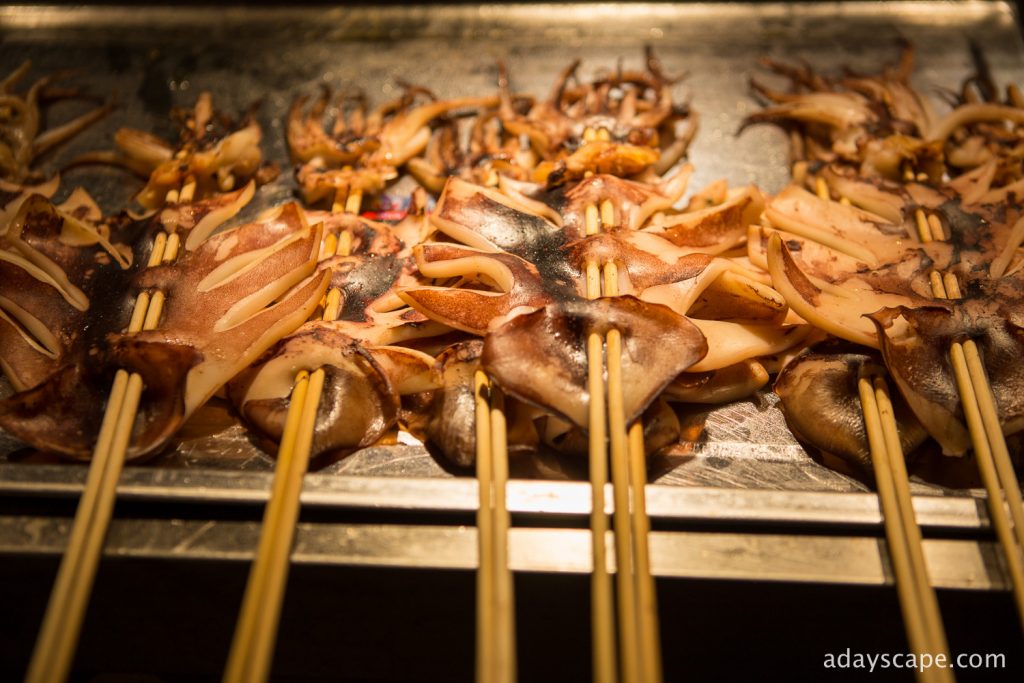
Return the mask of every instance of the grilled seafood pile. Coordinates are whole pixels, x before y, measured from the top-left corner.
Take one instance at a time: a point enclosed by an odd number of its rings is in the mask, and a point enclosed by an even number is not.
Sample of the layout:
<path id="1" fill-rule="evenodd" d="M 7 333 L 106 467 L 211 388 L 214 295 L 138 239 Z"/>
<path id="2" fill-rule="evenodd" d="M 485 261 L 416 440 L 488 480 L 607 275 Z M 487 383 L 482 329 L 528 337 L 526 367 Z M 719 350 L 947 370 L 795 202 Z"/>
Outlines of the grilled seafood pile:
<path id="1" fill-rule="evenodd" d="M 93 153 L 80 161 L 121 163 L 147 179 L 136 199 L 143 212 L 105 215 L 83 190 L 55 205 L 58 182 L 9 188 L 0 243 L 0 367 L 16 392 L 0 403 L 0 427 L 37 449 L 75 458 L 89 457 L 113 370 L 137 371 L 146 383 L 129 456 L 157 454 L 204 402 L 220 391 L 262 448 L 273 454 L 283 437 L 296 372 L 324 369 L 325 383 L 312 438 L 312 455 L 327 459 L 410 432 L 457 467 L 475 459 L 473 377 L 480 368 L 505 392 L 511 452 L 586 453 L 588 424 L 587 339 L 614 327 L 622 334 L 625 412 L 629 423 L 642 418 L 648 454 L 679 442 L 684 415 L 695 406 L 742 400 L 774 381 L 789 423 L 801 441 L 863 467 L 868 451 L 855 388 L 858 372 L 886 366 L 902 395 L 897 407 L 906 452 L 930 442 L 951 456 L 969 449 L 945 350 L 951 340 L 974 337 L 983 349 L 1007 435 L 1024 430 L 1024 380 L 1014 360 L 1024 351 L 1020 300 L 1024 219 L 1014 200 L 1020 184 L 1017 91 L 996 102 L 993 87 L 962 88 L 952 112 L 942 116 L 909 84 L 913 54 L 907 46 L 898 65 L 873 75 L 825 76 L 771 61 L 768 67 L 793 81 L 790 93 L 754 85 L 772 104 L 747 122 L 783 124 L 794 142 L 794 184 L 774 197 L 720 180 L 686 196 L 692 167 L 683 162 L 697 115 L 672 99 L 672 81 L 648 50 L 644 71 L 615 70 L 583 82 L 576 62 L 560 73 L 545 100 L 514 92 L 509 70 L 499 64 L 496 95 L 440 100 L 423 88 L 406 85 L 402 97 L 373 109 L 361 93 L 296 97 L 284 123 L 300 201 L 272 208 L 241 226 L 231 222 L 275 172 L 260 150 L 261 130 L 250 116 L 238 124 L 216 113 L 207 92 L 179 116 L 182 134 L 176 147 L 140 131 L 120 129 L 115 152 Z M 406 176 L 420 183 L 402 219 L 384 223 L 362 213 L 397 180 Z M 163 315 L 153 329 L 128 333 L 131 303 L 140 292 L 167 297 Z M 931 271 L 955 273 L 964 297 L 938 301 L 929 284 Z M 157 234 L 175 235 L 181 254 L 150 264 L 149 252 Z"/>
<path id="2" fill-rule="evenodd" d="M 881 75 L 833 79 L 772 63 L 771 68 L 789 74 L 806 93 L 769 95 L 778 103 L 751 117 L 751 122 L 784 121 L 807 156 L 797 164 L 797 183 L 768 202 L 760 225 L 751 227 L 748 258 L 770 270 L 773 284 L 798 315 L 833 336 L 855 345 L 810 350 L 785 369 L 776 383 L 790 425 L 802 440 L 863 467 L 868 467 L 868 447 L 856 394 L 856 379 L 866 366 L 885 367 L 899 390 L 898 419 L 905 452 L 932 443 L 946 455 L 963 456 L 971 445 L 949 356 L 950 343 L 973 340 L 979 348 L 994 396 L 1003 433 L 1010 438 L 1024 430 L 1023 375 L 1016 360 L 1024 350 L 1024 256 L 1021 252 L 1024 224 L 1015 193 L 1020 180 L 1021 99 L 1014 87 L 1001 103 L 982 63 L 956 99 L 952 112 L 938 118 L 909 85 L 911 51 L 906 47 L 898 69 L 885 69 Z M 934 280 L 954 275 L 958 292 L 937 298 Z M 876 119 L 836 118 L 836 110 L 853 111 L 856 101 Z"/>
<path id="3" fill-rule="evenodd" d="M 184 246 L 176 261 L 146 266 L 156 230 L 165 226 L 158 218 L 128 226 L 101 225 L 96 216 L 53 204 L 36 193 L 27 198 L 4 234 L 4 303 L 0 331 L 4 337 L 2 368 L 17 392 L 0 402 L 0 425 L 11 434 L 40 449 L 77 458 L 90 456 L 114 369 L 127 368 L 142 375 L 145 387 L 129 456 L 149 455 L 161 448 L 188 417 L 261 352 L 308 317 L 326 289 L 326 277 L 314 277 L 322 228 L 308 225 L 296 205 L 285 206 L 278 215 L 222 232 L 189 247 L 188 227 L 178 225 Z M 167 297 L 159 329 L 126 334 L 136 293 L 160 291 Z M 215 213 L 220 197 L 194 208 L 225 221 L 232 212 Z"/>

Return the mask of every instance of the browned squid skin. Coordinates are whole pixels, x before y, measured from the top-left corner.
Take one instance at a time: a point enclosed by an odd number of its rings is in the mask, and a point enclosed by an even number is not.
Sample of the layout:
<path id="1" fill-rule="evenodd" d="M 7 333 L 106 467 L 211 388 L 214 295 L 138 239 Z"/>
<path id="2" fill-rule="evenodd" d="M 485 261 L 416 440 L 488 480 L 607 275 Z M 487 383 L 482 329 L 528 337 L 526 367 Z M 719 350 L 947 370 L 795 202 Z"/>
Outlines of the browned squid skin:
<path id="1" fill-rule="evenodd" d="M 570 262 L 582 270 L 587 262 L 620 264 L 620 278 L 624 276 L 628 281 L 628 293 L 640 293 L 650 287 L 693 279 L 699 275 L 714 261 L 715 257 L 701 253 L 682 254 L 671 260 L 669 254 L 662 252 L 661 256 L 645 249 L 630 240 L 631 234 L 623 230 L 615 230 L 577 240 L 566 247 L 567 257 Z"/>
<path id="2" fill-rule="evenodd" d="M 152 230 L 164 232 L 168 234 L 178 233 L 183 239 L 185 250 L 192 250 L 207 239 L 215 230 L 239 213 L 255 197 L 256 183 L 251 181 L 235 191 L 220 193 L 187 203 L 175 202 L 167 203 L 157 214 L 151 224 Z"/>
<path id="3" fill-rule="evenodd" d="M 55 87 L 57 83 L 67 79 L 71 72 L 58 72 L 38 79 L 23 93 L 17 92 L 17 87 L 31 69 L 31 62 L 25 61 L 0 82 L 0 166 L 0 178 L 18 183 L 41 179 L 42 175 L 32 167 L 38 158 L 109 114 L 113 107 L 110 103 L 102 105 L 58 126 L 44 130 L 45 105 L 56 100 L 86 99 L 76 88 L 66 89 Z"/>
<path id="4" fill-rule="evenodd" d="M 310 448 L 313 456 L 336 455 L 374 443 L 395 425 L 402 397 L 437 388 L 428 376 L 434 357 L 392 344 L 414 344 L 424 337 L 436 337 L 450 328 L 424 323 L 427 319 L 414 311 L 394 309 L 396 288 L 418 283 L 415 262 L 399 234 L 415 238 L 419 231 L 372 221 L 357 215 L 304 211 L 307 222 L 317 221 L 326 232 L 339 236 L 346 232 L 351 238 L 349 254 L 321 258 L 316 268 L 341 295 L 337 320 L 311 320 L 280 342 L 229 384 L 228 397 L 246 424 L 251 424 L 273 451 L 281 439 L 296 370 L 324 368 L 327 383 L 318 413 L 317 430 Z"/>
<path id="5" fill-rule="evenodd" d="M 0 261 L 4 276 L 0 281 L 0 296 L 36 319 L 53 336 L 52 347 L 45 354 L 25 340 L 25 328 L 16 330 L 9 319 L 0 319 L 0 341 L 4 350 L 0 363 L 16 391 L 24 390 L 42 383 L 54 372 L 63 372 L 58 388 L 71 377 L 109 387 L 102 370 L 61 370 L 66 365 L 98 364 L 107 331 L 124 329 L 131 314 L 132 301 L 125 294 L 139 269 L 147 262 L 154 233 L 171 225 L 181 234 L 186 250 L 196 237 L 203 238 L 236 213 L 252 195 L 251 188 L 194 203 L 168 207 L 161 215 L 146 221 L 134 221 L 125 215 L 103 217 L 97 205 L 79 188 L 62 205 L 54 206 L 41 195 L 27 192 L 7 204 L 5 209 L 18 210 L 0 234 L 0 246 L 67 280 L 67 286 L 49 286 L 9 261 Z M 82 413 L 80 406 L 71 411 Z M 102 405 L 102 396 L 94 401 Z"/>
<path id="6" fill-rule="evenodd" d="M 1003 252 L 1013 248 L 1009 243 L 1014 227 L 1024 212 L 1014 203 L 1006 200 L 1013 193 L 992 185 L 995 176 L 970 173 L 935 186 L 912 182 L 899 187 L 889 183 L 855 178 L 829 167 L 821 175 L 838 194 L 874 212 L 857 219 L 858 209 L 819 199 L 804 190 L 790 187 L 770 202 L 766 215 L 775 228 L 787 229 L 783 218 L 823 228 L 842 238 L 858 239 L 876 260 L 872 263 L 860 265 L 831 248 L 821 249 L 810 242 L 797 238 L 803 246 L 799 252 L 792 250 L 793 257 L 807 273 L 836 282 L 855 277 L 871 282 L 883 290 L 930 296 L 927 274 L 932 270 L 955 272 L 966 283 L 978 282 L 1003 274 L 987 272 Z M 918 240 L 914 214 L 920 208 L 939 219 L 945 236 L 940 240 L 924 243 Z M 1008 258 L 1004 266 L 1010 266 L 1012 259 Z"/>
<path id="7" fill-rule="evenodd" d="M 870 316 L 878 328 L 884 357 L 892 375 L 916 415 L 948 455 L 963 455 L 970 447 L 970 438 L 960 406 L 960 397 L 948 352 L 952 343 L 973 340 L 978 346 L 995 400 L 1001 426 L 1005 434 L 1011 435 L 1024 430 L 1024 371 L 1020 362 L 1024 349 L 1024 316 L 1021 312 L 1020 294 L 1024 289 L 1024 277 L 1013 283 L 1018 295 L 1011 301 L 1002 300 L 989 289 L 984 294 L 968 293 L 967 298 L 953 302 L 951 308 L 885 309 Z"/>
<path id="8" fill-rule="evenodd" d="M 622 374 L 630 379 L 623 386 L 624 411 L 627 422 L 632 424 L 674 378 L 698 361 L 707 353 L 707 342 L 699 330 L 685 318 L 664 307 L 627 296 L 593 300 L 562 301 L 514 318 L 487 335 L 482 356 L 483 368 L 506 392 L 519 399 L 542 408 L 584 429 L 588 428 L 587 339 L 591 333 L 604 334 L 613 329 L 620 330 L 622 337 Z"/>
<path id="9" fill-rule="evenodd" d="M 888 223 L 882 218 L 836 202 L 821 199 L 800 188 L 789 187 L 768 203 L 764 218 L 774 233 L 768 238 L 764 228 L 756 228 L 747 244 L 753 259 L 764 246 L 765 264 L 771 274 L 773 287 L 784 296 L 790 307 L 807 321 L 836 336 L 858 344 L 879 348 L 875 327 L 864 316 L 885 307 L 935 305 L 928 277 L 932 270 L 943 270 L 951 264 L 954 251 L 950 245 L 938 242 L 922 244 L 908 226 Z"/>
<path id="10" fill-rule="evenodd" d="M 61 263 L 62 270 L 81 271 L 69 274 L 69 280 L 80 294 L 70 303 L 57 287 L 41 281 L 24 267 L 6 260 L 0 255 L 0 344 L 3 350 L 0 354 L 0 366 L 17 391 L 36 386 L 63 363 L 79 332 L 80 322 L 84 317 L 89 305 L 88 297 L 81 290 L 84 259 L 78 258 Z M 27 201 L 18 217 L 23 221 L 40 223 L 56 237 L 59 232 L 61 222 L 50 204 L 39 195 Z M 25 317 L 42 326 L 51 337 L 44 345 L 40 343 L 40 335 L 25 324 Z M 0 241 L 5 250 L 11 250 L 13 240 L 3 234 Z M 15 252 L 8 252 L 12 258 L 19 255 Z"/>
<path id="11" fill-rule="evenodd" d="M 962 455 L 971 445 L 960 407 L 960 398 L 948 357 L 951 343 L 973 338 L 980 348 L 995 395 L 1004 430 L 1010 435 L 1024 428 L 1020 395 L 1024 381 L 1014 361 L 1021 353 L 1021 301 L 1024 294 L 1024 279 L 1012 264 L 1013 232 L 1021 217 L 1020 207 L 1003 201 L 1003 193 L 990 194 L 992 176 L 979 172 L 974 178 L 961 177 L 935 187 L 910 182 L 894 193 L 889 186 L 858 181 L 835 174 L 826 177 L 830 183 L 838 179 L 855 203 L 866 199 L 893 217 L 910 216 L 919 206 L 939 219 L 945 238 L 937 242 L 917 243 L 910 220 L 904 220 L 903 247 L 890 235 L 890 247 L 884 245 L 889 230 L 881 231 L 876 245 L 869 239 L 862 241 L 879 261 L 868 267 L 805 238 L 786 237 L 801 249 L 795 252 L 774 235 L 768 253 L 773 276 L 795 310 L 812 322 L 844 338 L 881 349 L 888 370 L 914 414 L 947 455 Z M 932 270 L 957 275 L 963 299 L 935 300 L 928 281 Z M 821 282 L 842 287 L 858 286 L 860 294 L 855 298 L 838 297 Z M 822 215 L 812 207 L 821 201 L 802 192 L 800 202 L 809 217 Z M 833 202 L 829 212 L 834 217 L 846 211 Z M 781 222 L 769 210 L 768 219 L 781 226 Z M 782 211 L 795 216 L 796 204 Z M 832 230 L 827 219 L 817 227 Z"/>
<path id="12" fill-rule="evenodd" d="M 433 389 L 409 396 L 401 415 L 401 423 L 411 433 L 422 440 L 446 462 L 461 468 L 471 467 L 476 460 L 476 406 L 474 389 L 475 374 L 480 368 L 480 357 L 484 343 L 479 339 L 470 339 L 451 344 L 438 353 L 431 370 Z M 537 450 L 539 439 L 534 423 L 534 411 L 510 397 L 506 397 L 504 414 L 507 422 L 507 443 L 510 455 Z"/>
<path id="13" fill-rule="evenodd" d="M 492 251 L 504 251 L 531 262 L 544 270 L 547 277 L 567 285 L 574 275 L 568 272 L 558 273 L 556 265 L 544 266 L 553 259 L 560 264 L 558 254 L 561 248 L 571 237 L 548 217 L 539 214 L 496 189 L 476 185 L 453 177 L 448 182 L 430 218 L 431 224 L 448 236 L 474 248 Z"/>
<path id="14" fill-rule="evenodd" d="M 372 304 L 393 290 L 410 267 L 406 259 L 401 259 L 393 255 L 373 255 L 361 254 L 352 256 L 337 256 L 321 261 L 318 267 L 321 271 L 330 273 L 331 288 L 339 290 L 342 294 L 339 319 L 347 321 L 362 322 L 369 320 L 368 310 Z"/>
<path id="15" fill-rule="evenodd" d="M 485 252 L 451 244 L 438 243 L 418 245 L 416 252 L 420 272 L 430 277 L 435 272 L 434 268 L 439 262 L 452 273 L 475 279 L 482 273 L 497 291 L 487 291 L 469 288 L 435 287 L 412 287 L 401 290 L 399 294 L 405 302 L 428 317 L 451 327 L 481 336 L 487 333 L 496 320 L 501 320 L 519 311 L 536 309 L 560 298 L 572 295 L 572 291 L 560 289 L 542 279 L 536 267 L 527 261 L 512 254 Z M 491 275 L 501 280 L 492 280 Z"/>
<path id="16" fill-rule="evenodd" d="M 480 358 L 483 348 L 482 340 L 471 340 L 450 346 L 438 356 L 435 362 L 434 371 L 441 388 L 435 392 L 428 407 L 423 412 L 426 418 L 421 420 L 420 428 L 430 444 L 435 445 L 450 462 L 463 467 L 470 466 L 476 459 L 476 444 L 474 379 L 475 373 L 480 367 Z"/>
<path id="17" fill-rule="evenodd" d="M 325 235 L 333 234 L 337 237 L 344 233 L 348 233 L 351 240 L 349 255 L 396 255 L 403 251 L 405 245 L 389 224 L 371 220 L 356 214 L 337 212 L 306 210 L 305 217 L 309 224 L 322 223 Z"/>
<path id="18" fill-rule="evenodd" d="M 688 166 L 666 179 L 651 183 L 642 183 L 608 174 L 597 174 L 567 186 L 548 189 L 535 188 L 531 193 L 527 187 L 520 188 L 519 192 L 550 207 L 553 212 L 561 217 L 561 227 L 569 236 L 578 238 L 586 235 L 586 206 L 600 205 L 602 201 L 609 200 L 615 205 L 617 228 L 636 230 L 644 226 L 655 213 L 669 209 L 681 199 L 686 190 L 692 169 Z"/>
<path id="19" fill-rule="evenodd" d="M 109 231 L 93 222 L 99 209 L 78 189 L 69 201 L 57 208 L 41 195 L 32 194 L 20 201 L 17 214 L 0 232 L 0 366 L 17 392 L 36 386 L 76 355 L 81 340 L 91 326 L 118 323 L 127 312 L 112 303 L 119 297 L 110 297 L 111 289 L 124 284 L 124 277 L 132 262 L 131 253 L 125 245 L 109 241 Z"/>
<path id="20" fill-rule="evenodd" d="M 989 277 L 988 270 L 1004 251 L 1012 248 L 1009 243 L 1014 226 L 1024 214 L 1019 206 L 1009 199 L 1019 190 L 1024 190 L 1024 181 L 1014 181 L 1007 185 L 998 185 L 995 161 L 983 167 L 936 185 L 930 185 L 914 182 L 899 185 L 874 179 L 860 179 L 834 166 L 820 172 L 831 189 L 840 196 L 849 198 L 854 204 L 884 218 L 909 236 L 903 243 L 910 244 L 916 241 L 915 213 L 919 208 L 939 218 L 944 235 L 942 240 L 920 245 L 925 257 L 921 267 L 955 272 L 967 282 L 981 281 Z M 903 277 L 919 282 L 924 280 L 904 271 Z M 1004 266 L 1010 266 L 1013 259 L 1008 259 Z"/>
<path id="21" fill-rule="evenodd" d="M 593 176 L 567 191 L 544 192 L 535 186 L 517 186 L 513 196 L 457 179 L 449 181 L 431 217 L 431 223 L 448 236 L 475 248 L 508 252 L 534 264 L 545 279 L 564 287 L 577 288 L 582 265 L 567 258 L 572 242 L 586 237 L 586 206 L 599 204 L 602 199 L 611 199 L 616 205 L 619 219 L 615 227 L 626 231 L 640 228 L 655 212 L 669 208 L 685 191 L 688 172 L 684 171 L 657 188 L 609 176 Z"/>
<path id="22" fill-rule="evenodd" d="M 765 205 L 765 198 L 755 186 L 748 186 L 723 197 L 721 202 L 701 207 L 688 207 L 687 211 L 680 213 L 672 211 L 661 212 L 643 227 L 645 231 L 661 236 L 677 246 L 688 248 L 711 254 L 718 254 L 740 245 L 746 240 L 749 226 L 758 222 Z"/>
<path id="23" fill-rule="evenodd" d="M 876 352 L 846 344 L 831 342 L 803 351 L 778 374 L 773 391 L 779 396 L 788 426 L 799 440 L 825 454 L 837 457 L 851 465 L 862 475 L 870 475 L 872 468 L 870 452 L 859 395 L 858 380 L 883 369 L 882 360 Z M 928 433 L 910 410 L 899 394 L 893 392 L 892 397 L 903 452 L 909 455 L 928 438 Z"/>
<path id="24" fill-rule="evenodd" d="M 274 444 L 280 444 L 291 400 L 292 377 L 299 368 L 311 371 L 323 368 L 325 376 L 323 392 L 318 405 L 311 450 L 313 456 L 368 446 L 376 441 L 395 425 L 399 408 L 398 397 L 386 373 L 359 342 L 322 323 L 308 323 L 295 333 L 280 341 L 228 384 L 228 397 L 247 425 Z M 261 398 L 248 398 L 249 392 L 263 382 L 273 382 L 274 377 L 285 393 L 271 391 Z"/>
<path id="25" fill-rule="evenodd" d="M 659 397 L 645 410 L 641 417 L 643 426 L 645 454 L 649 456 L 677 443 L 682 433 L 679 417 L 667 401 Z M 578 458 L 585 458 L 589 453 L 590 444 L 586 430 L 574 424 L 559 425 L 563 429 L 552 429 L 547 426 L 547 422 L 558 419 L 551 416 L 544 415 L 536 419 L 542 426 L 540 430 L 544 444 L 560 454 Z"/>
<path id="26" fill-rule="evenodd" d="M 806 336 L 807 327 L 778 328 L 787 311 L 784 300 L 769 287 L 748 276 L 749 271 L 725 260 L 678 247 L 654 232 L 612 227 L 596 236 L 578 236 L 553 221 L 562 219 L 550 207 L 529 198 L 515 198 L 453 178 L 443 193 L 431 222 L 445 234 L 479 249 L 445 244 L 418 247 L 420 274 L 437 279 L 460 278 L 456 287 L 414 287 L 401 292 L 404 299 L 429 318 L 476 335 L 500 328 L 512 317 L 554 302 L 576 302 L 586 293 L 582 275 L 588 263 L 618 264 L 618 291 L 671 307 L 679 316 L 696 312 L 713 320 L 698 322 L 721 344 L 702 370 L 726 376 L 726 366 L 734 365 L 748 353 L 758 355 L 778 353 Z M 702 398 L 746 395 L 768 381 L 764 368 L 743 367 L 700 394 Z"/>
<path id="27" fill-rule="evenodd" d="M 706 310 L 714 303 L 724 303 L 724 317 L 767 322 L 785 315 L 785 303 L 770 288 L 731 271 L 742 271 L 721 259 L 678 247 L 654 233 L 620 228 L 573 240 L 542 217 L 498 200 L 488 188 L 474 188 L 454 180 L 439 206 L 433 223 L 448 235 L 488 250 L 502 248 L 498 254 L 446 244 L 418 247 L 419 272 L 431 278 L 460 278 L 491 286 L 494 291 L 479 291 L 473 288 L 417 287 L 401 292 L 406 301 L 431 318 L 478 335 L 517 310 L 586 294 L 583 275 L 588 263 L 619 263 L 618 291 L 672 306 L 679 314 L 687 314 L 694 305 Z M 745 279 L 747 286 L 730 288 L 717 284 L 721 276 Z M 670 291 L 644 290 L 668 285 Z"/>
<path id="28" fill-rule="evenodd" d="M 81 355 L 34 389 L 11 396 L 0 404 L 0 425 L 16 437 L 40 450 L 83 459 L 90 457 L 113 370 L 118 367 L 141 374 L 145 385 L 127 457 L 137 458 L 153 454 L 166 444 L 184 421 L 220 387 L 267 348 L 300 325 L 316 307 L 328 285 L 327 277 L 313 276 L 321 239 L 321 229 L 304 225 L 300 209 L 286 206 L 275 219 L 246 225 L 214 236 L 192 251 L 184 251 L 175 263 L 138 271 L 110 299 L 119 310 L 131 312 L 126 304 L 140 290 L 164 291 L 166 302 L 158 330 L 124 335 L 122 324 L 98 324 L 80 350 Z"/>

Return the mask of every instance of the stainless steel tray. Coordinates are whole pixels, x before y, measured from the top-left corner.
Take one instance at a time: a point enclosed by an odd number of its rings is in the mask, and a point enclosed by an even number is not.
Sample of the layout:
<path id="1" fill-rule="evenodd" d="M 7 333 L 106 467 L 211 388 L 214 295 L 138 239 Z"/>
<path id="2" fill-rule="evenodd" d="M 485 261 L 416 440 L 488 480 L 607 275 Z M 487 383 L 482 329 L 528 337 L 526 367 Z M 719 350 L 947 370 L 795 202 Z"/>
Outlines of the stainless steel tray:
<path id="1" fill-rule="evenodd" d="M 190 105 L 201 90 L 211 90 L 217 106 L 237 113 L 259 99 L 265 151 L 283 165 L 282 178 L 260 191 L 259 206 L 291 199 L 294 187 L 288 168 L 282 118 L 294 95 L 325 85 L 361 88 L 374 104 L 396 95 L 399 79 L 431 88 L 440 98 L 495 91 L 495 61 L 507 60 L 516 90 L 543 95 L 562 66 L 580 57 L 584 76 L 623 64 L 640 65 L 643 45 L 653 45 L 668 72 L 687 75 L 674 87 L 700 115 L 700 131 L 689 156 L 696 169 L 691 190 L 724 176 L 734 186 L 754 182 L 767 191 L 779 190 L 787 181 L 787 152 L 784 134 L 765 126 L 735 135 L 742 118 L 757 108 L 747 85 L 761 56 L 807 61 L 822 69 L 872 69 L 897 58 L 900 36 L 917 45 L 916 83 L 925 90 L 956 86 L 972 72 L 968 43 L 981 44 L 997 83 L 1024 81 L 1024 47 L 1009 3 L 968 1 L 871 3 L 547 5 L 313 8 L 0 7 L 0 67 L 6 70 L 31 57 L 34 75 L 79 66 L 78 82 L 93 94 L 117 94 L 118 111 L 48 160 L 53 169 L 82 151 L 106 148 L 119 125 L 169 133 L 167 113 L 171 105 Z M 876 501 L 862 483 L 817 463 L 793 440 L 769 391 L 749 400 L 710 411 L 694 410 L 687 419 L 704 424 L 703 435 L 653 463 L 649 495 L 652 517 L 676 530 L 654 538 L 655 570 L 669 576 L 699 566 L 726 576 L 773 576 L 791 579 L 887 582 Z M 145 465 L 127 468 L 120 498 L 193 505 L 250 505 L 265 499 L 272 462 L 216 402 L 190 423 L 175 448 Z M 474 506 L 475 484 L 465 471 L 452 470 L 415 444 L 362 450 L 307 477 L 304 504 L 332 509 L 396 510 L 464 514 Z M 370 534 L 395 552 L 334 545 L 326 555 L 315 549 L 324 526 L 300 530 L 298 557 L 316 561 L 358 562 L 368 553 L 378 561 L 435 566 L 472 566 L 472 530 L 451 524 L 433 529 L 384 524 Z M 107 552 L 181 556 L 248 557 L 255 542 L 255 522 L 183 522 L 148 532 L 145 520 L 116 521 Z M 81 487 L 85 468 L 26 456 L 17 443 L 0 436 L 0 495 L 30 499 L 72 497 Z M 926 529 L 985 537 L 987 522 L 973 490 L 951 490 L 918 479 L 913 483 Z M 511 502 L 516 515 L 543 515 L 547 526 L 571 526 L 587 509 L 585 490 L 579 483 L 514 481 Z M 529 528 L 515 531 L 513 561 L 521 568 L 586 571 L 585 533 L 562 527 L 562 542 Z M 999 563 L 985 543 L 933 540 L 928 547 L 952 569 L 943 586 L 1003 586 Z M 0 552 L 56 552 L 63 542 L 62 519 L 14 514 L 0 524 Z M 109 211 L 124 205 L 136 185 L 117 170 L 85 169 L 66 173 L 63 188 L 85 185 Z M 708 523 L 752 527 L 817 529 L 821 535 L 750 538 L 716 534 L 687 538 L 679 528 Z M 400 540 L 435 535 L 446 556 Z M 573 464 L 554 464 L 567 479 L 580 476 Z M 701 556 L 702 542 L 727 544 Z M 809 571 L 782 559 L 795 552 Z M 734 555 L 745 570 L 717 561 Z M 846 549 L 835 553 L 825 536 L 830 535 Z"/>

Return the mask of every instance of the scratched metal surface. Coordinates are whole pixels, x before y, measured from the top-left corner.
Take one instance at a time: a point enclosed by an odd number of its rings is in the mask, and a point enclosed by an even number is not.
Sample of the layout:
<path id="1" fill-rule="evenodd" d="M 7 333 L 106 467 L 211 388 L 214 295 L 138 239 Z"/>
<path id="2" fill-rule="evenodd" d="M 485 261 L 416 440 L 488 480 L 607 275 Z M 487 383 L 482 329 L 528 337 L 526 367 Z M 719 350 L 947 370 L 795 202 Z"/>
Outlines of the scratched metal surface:
<path id="1" fill-rule="evenodd" d="M 971 1 L 828 4 L 730 4 L 406 7 L 328 9 L 204 8 L 0 8 L 0 66 L 5 72 L 31 57 L 35 76 L 71 67 L 83 70 L 76 82 L 90 93 L 115 97 L 120 106 L 112 116 L 46 160 L 45 167 L 56 169 L 80 152 L 108 147 L 113 132 L 121 125 L 170 134 L 169 107 L 190 105 L 201 90 L 211 90 L 220 109 L 239 112 L 258 100 L 266 154 L 286 168 L 280 180 L 263 189 L 252 210 L 293 197 L 281 119 L 294 95 L 328 84 L 337 89 L 360 87 L 374 104 L 395 96 L 401 80 L 429 87 L 440 97 L 493 92 L 497 59 L 507 60 L 516 90 L 543 95 L 562 66 L 580 57 L 584 77 L 619 64 L 639 67 L 644 44 L 653 45 L 668 72 L 687 75 L 674 88 L 700 115 L 701 129 L 689 156 L 696 168 L 692 190 L 723 176 L 736 185 L 754 182 L 770 193 L 784 186 L 787 176 L 785 136 L 765 126 L 735 134 L 741 119 L 756 108 L 747 86 L 761 56 L 806 60 L 823 69 L 873 69 L 897 56 L 896 39 L 907 36 L 919 48 L 915 81 L 927 92 L 956 87 L 972 70 L 967 47 L 972 40 L 981 44 L 998 83 L 1024 81 L 1022 42 L 1008 4 Z M 682 410 L 684 422 L 703 425 L 701 436 L 651 463 L 653 480 L 661 484 L 833 492 L 864 490 L 863 484 L 816 462 L 790 436 L 772 395 L 766 394 L 712 411 Z M 217 403 L 189 424 L 175 449 L 145 467 L 268 471 L 272 462 Z M 470 474 L 452 470 L 415 444 L 368 449 L 321 468 L 320 476 L 450 477 Z M 91 169 L 65 173 L 64 191 L 83 184 L 109 212 L 122 207 L 139 184 L 114 170 Z M 581 464 L 539 458 L 513 464 L 514 474 L 525 477 L 579 478 Z M 9 460 L 33 467 L 17 443 L 0 435 L 0 452 Z M 919 492 L 950 493 L 929 484 L 916 483 Z"/>

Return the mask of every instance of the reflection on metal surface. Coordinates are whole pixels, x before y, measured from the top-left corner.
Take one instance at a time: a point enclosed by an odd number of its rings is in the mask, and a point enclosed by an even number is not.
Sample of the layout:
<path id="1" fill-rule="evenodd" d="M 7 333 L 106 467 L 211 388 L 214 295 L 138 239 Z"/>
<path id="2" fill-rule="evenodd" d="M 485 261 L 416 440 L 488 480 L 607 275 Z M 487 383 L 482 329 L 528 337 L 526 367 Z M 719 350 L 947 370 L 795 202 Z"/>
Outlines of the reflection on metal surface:
<path id="1" fill-rule="evenodd" d="M 893 584 L 881 543 L 878 538 L 736 533 L 653 532 L 650 539 L 652 570 L 658 577 L 727 579 L 871 585 Z M 471 527 L 432 527 L 370 524 L 365 525 L 303 524 L 298 527 L 292 561 L 299 563 L 411 567 L 472 570 L 476 565 L 476 530 Z M 105 551 L 107 556 L 240 561 L 252 560 L 258 540 L 258 522 L 114 520 Z M 927 539 L 924 545 L 931 575 L 937 588 L 1005 590 L 1007 584 L 993 544 L 988 542 Z M 585 573 L 590 571 L 589 531 L 577 529 L 514 528 L 510 536 L 510 564 L 515 571 Z M 58 554 L 66 543 L 68 523 L 48 518 L 0 518 L 0 553 Z"/>
<path id="2" fill-rule="evenodd" d="M 727 489 L 648 485 L 646 493 L 648 512 L 655 520 L 776 523 L 833 526 L 878 526 L 881 521 L 877 498 L 868 493 L 848 494 Z M 301 502 L 305 508 L 323 508 L 472 512 L 477 504 L 476 482 L 472 479 L 424 479 L 380 477 L 339 477 L 315 474 L 305 477 Z M 118 488 L 118 498 L 127 501 L 158 501 L 200 505 L 218 502 L 245 504 L 265 503 L 269 494 L 270 474 L 169 470 L 138 468 L 125 471 Z M 511 481 L 508 490 L 508 506 L 511 513 L 560 515 L 582 517 L 590 513 L 590 492 L 586 482 Z M 40 466 L 0 464 L 0 496 L 77 496 L 82 490 L 85 474 L 84 467 Z M 979 500 L 968 497 L 915 496 L 914 505 L 921 526 L 975 530 L 988 528 L 987 516 Z M 612 512 L 611 495 L 607 495 L 607 512 Z"/>

